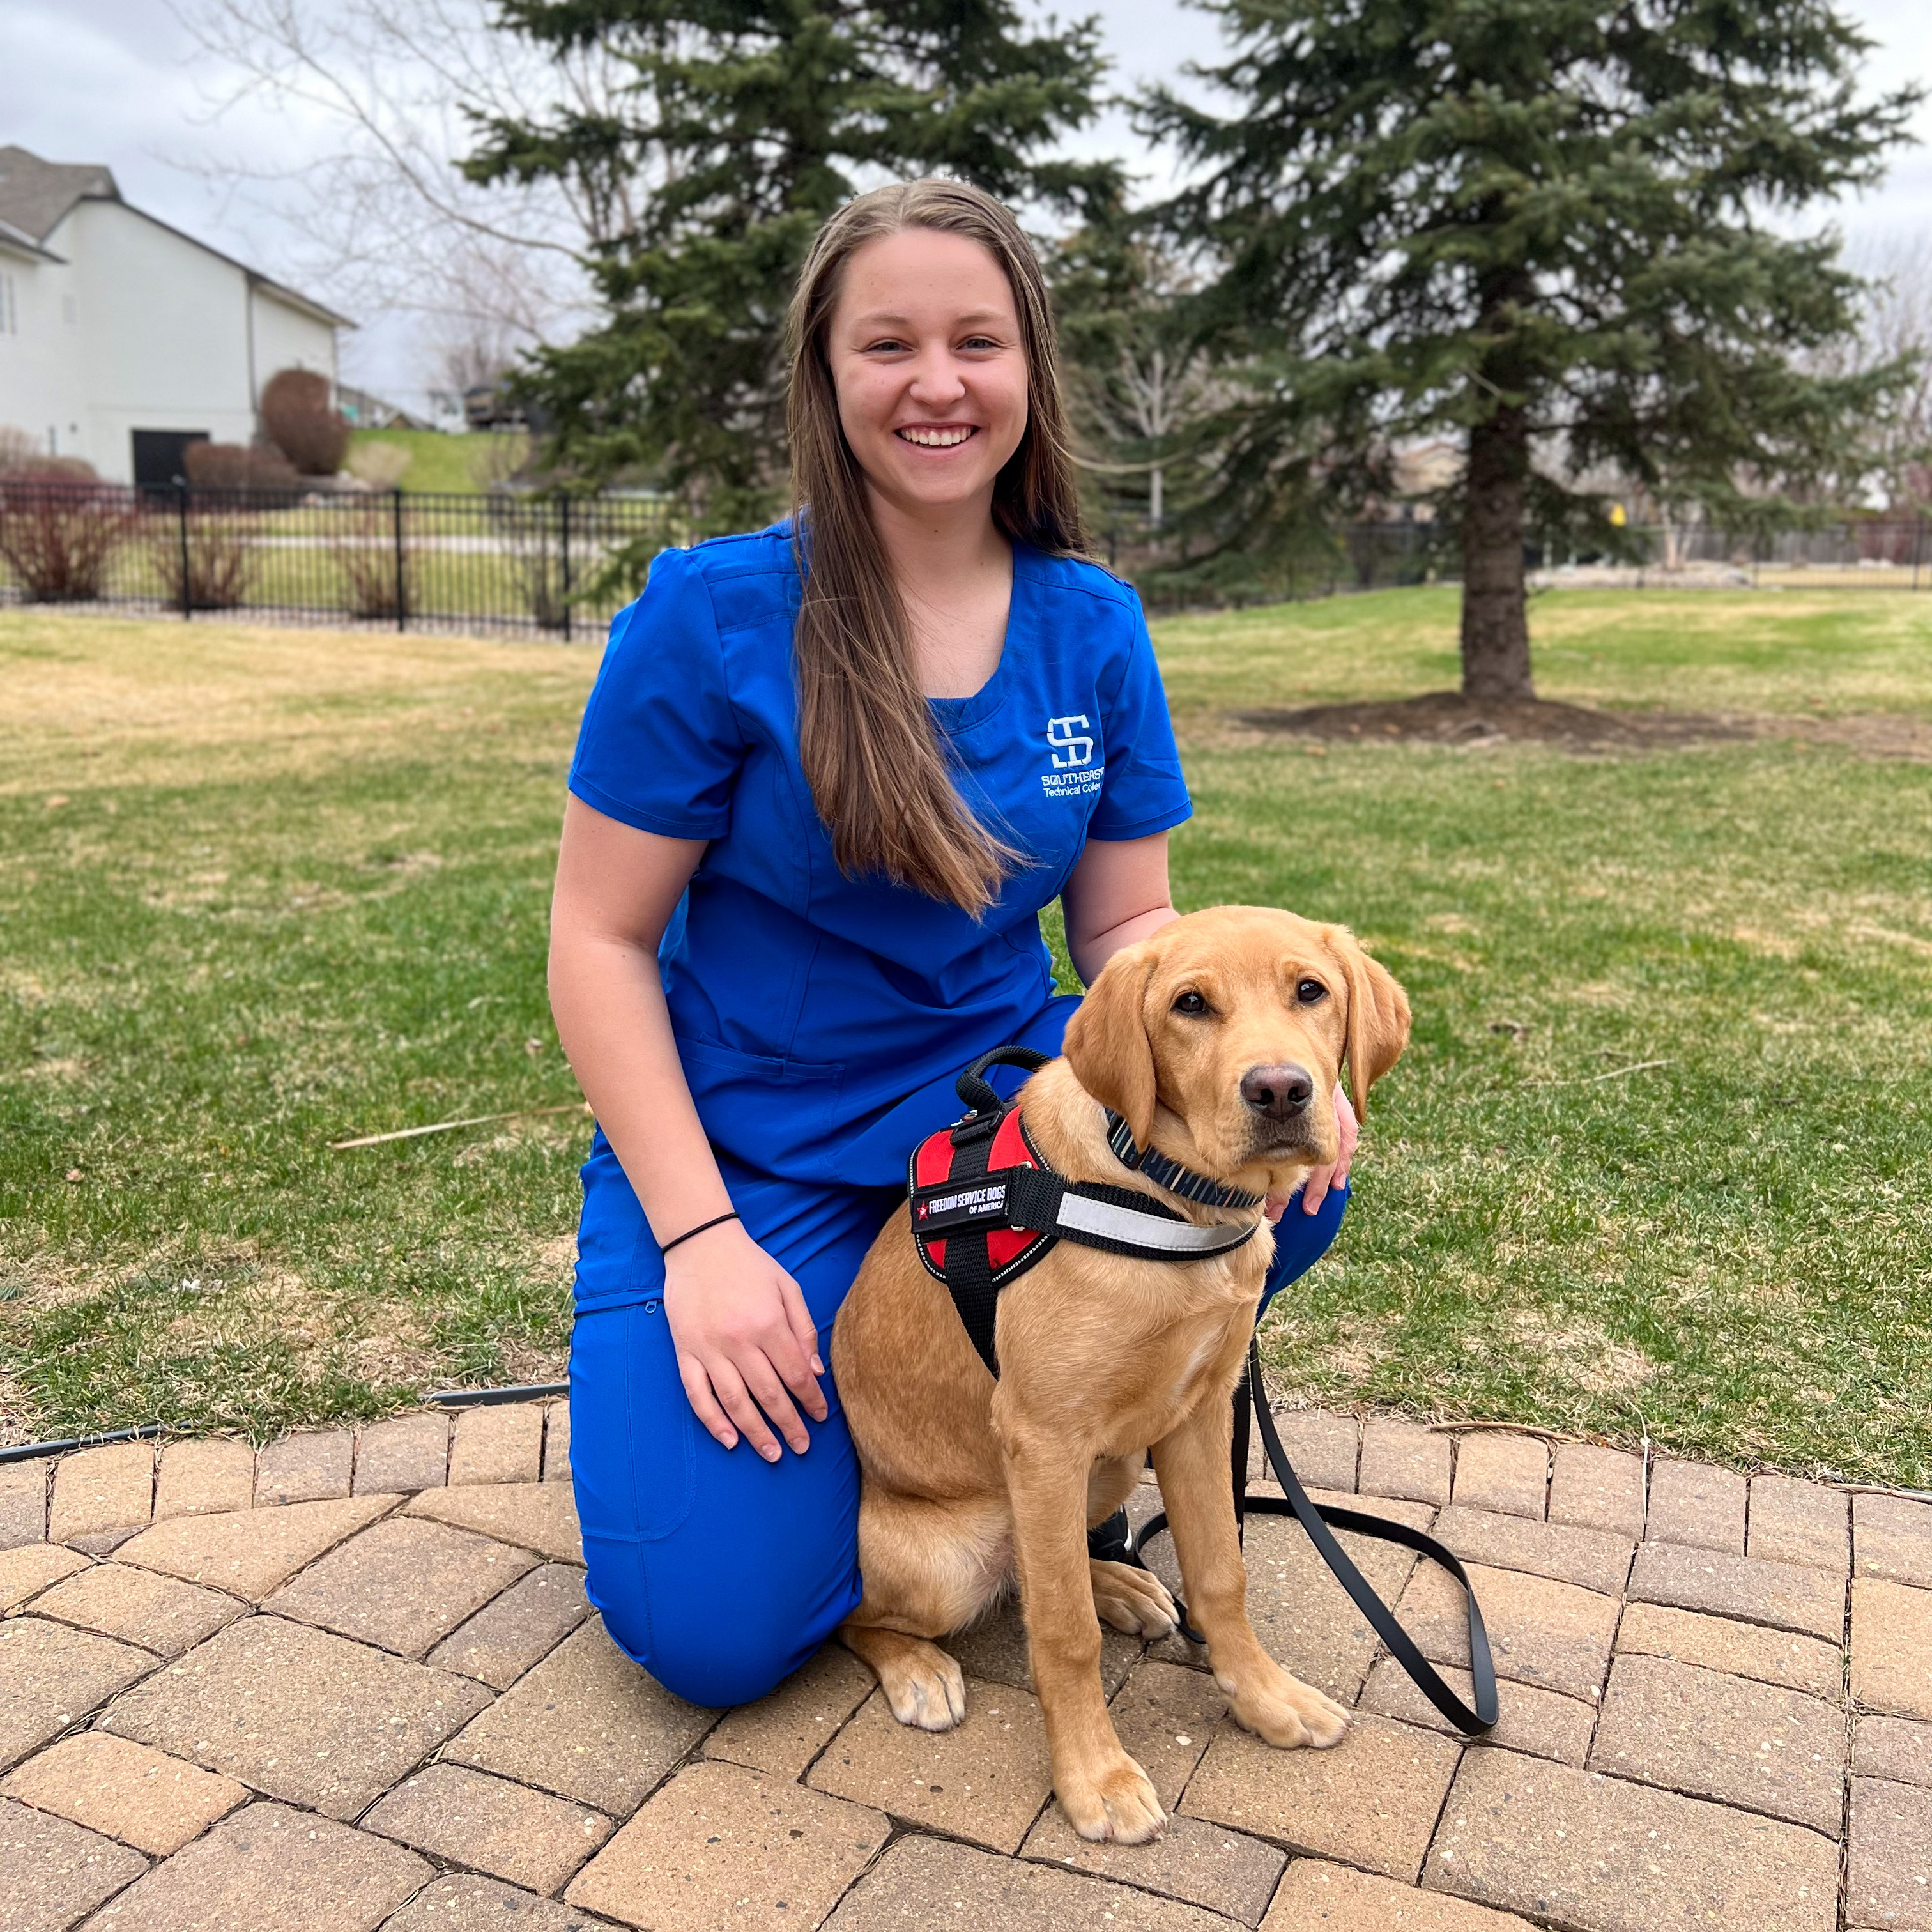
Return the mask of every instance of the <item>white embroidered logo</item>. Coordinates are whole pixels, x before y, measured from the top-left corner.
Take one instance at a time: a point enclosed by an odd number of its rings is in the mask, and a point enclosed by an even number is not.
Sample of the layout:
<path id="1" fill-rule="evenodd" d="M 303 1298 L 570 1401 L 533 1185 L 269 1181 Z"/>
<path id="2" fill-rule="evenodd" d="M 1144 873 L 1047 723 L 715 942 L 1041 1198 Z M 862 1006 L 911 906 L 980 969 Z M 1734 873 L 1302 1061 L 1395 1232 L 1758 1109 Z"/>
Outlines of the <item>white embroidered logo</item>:
<path id="1" fill-rule="evenodd" d="M 1094 739 L 1075 729 L 1088 726 L 1088 718 L 1084 714 L 1049 718 L 1046 741 L 1052 749 L 1052 766 L 1057 770 L 1086 766 L 1091 761 L 1094 748 Z"/>

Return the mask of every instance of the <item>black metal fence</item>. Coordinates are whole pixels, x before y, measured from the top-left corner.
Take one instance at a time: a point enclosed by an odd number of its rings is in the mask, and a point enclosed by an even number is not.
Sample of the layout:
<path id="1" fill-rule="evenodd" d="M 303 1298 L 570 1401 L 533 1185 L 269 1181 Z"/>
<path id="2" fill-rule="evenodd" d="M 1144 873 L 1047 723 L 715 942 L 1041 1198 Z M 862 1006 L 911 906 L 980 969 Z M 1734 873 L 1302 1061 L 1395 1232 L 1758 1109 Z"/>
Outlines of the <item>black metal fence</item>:
<path id="1" fill-rule="evenodd" d="M 670 503 L 647 496 L 164 490 L 0 478 L 0 601 L 173 612 L 189 620 L 224 616 L 464 632 L 490 631 L 597 641 L 656 551 L 691 536 Z M 1542 580 L 1657 587 L 1750 584 L 1762 587 L 1932 590 L 1932 520 L 1868 517 L 1810 529 L 1743 535 L 1706 526 L 1634 528 L 1618 532 L 1614 550 L 1566 555 L 1530 550 Z M 1271 594 L 1304 597 L 1456 580 L 1460 566 L 1453 526 L 1420 519 L 1353 524 L 1312 540 Z M 1109 560 L 1160 602 L 1197 599 L 1160 532 L 1112 527 L 1102 532 Z"/>
<path id="2" fill-rule="evenodd" d="M 246 616 L 460 632 L 494 631 L 599 640 L 626 593 L 612 570 L 621 559 L 639 574 L 653 554 L 686 536 L 669 505 L 648 497 L 315 491 L 145 490 L 93 483 L 0 479 L 0 596 L 10 603 L 82 604 L 175 613 L 186 619 Z"/>

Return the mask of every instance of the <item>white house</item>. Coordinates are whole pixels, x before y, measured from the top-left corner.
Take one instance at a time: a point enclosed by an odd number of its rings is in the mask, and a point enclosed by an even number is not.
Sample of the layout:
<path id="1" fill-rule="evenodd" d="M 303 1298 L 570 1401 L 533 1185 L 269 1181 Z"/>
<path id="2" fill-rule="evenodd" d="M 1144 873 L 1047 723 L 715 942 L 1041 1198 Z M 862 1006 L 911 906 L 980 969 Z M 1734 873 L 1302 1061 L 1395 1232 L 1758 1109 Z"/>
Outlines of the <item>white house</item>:
<path id="1" fill-rule="evenodd" d="M 0 146 L 0 424 L 25 430 L 53 454 L 85 458 L 104 478 L 124 482 L 169 482 L 180 472 L 184 446 L 200 438 L 247 444 L 256 434 L 259 391 L 278 370 L 296 366 L 338 376 L 336 330 L 354 326 L 338 314 L 126 203 L 105 166 L 51 164 L 16 146 Z"/>

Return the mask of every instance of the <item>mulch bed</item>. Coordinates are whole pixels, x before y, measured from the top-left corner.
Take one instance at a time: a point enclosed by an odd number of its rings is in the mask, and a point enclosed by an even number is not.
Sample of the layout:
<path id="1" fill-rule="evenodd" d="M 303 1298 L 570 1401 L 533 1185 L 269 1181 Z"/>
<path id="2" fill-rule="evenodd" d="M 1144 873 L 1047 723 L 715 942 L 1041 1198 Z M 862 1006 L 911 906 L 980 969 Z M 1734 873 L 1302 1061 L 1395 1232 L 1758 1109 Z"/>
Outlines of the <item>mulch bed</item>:
<path id="1" fill-rule="evenodd" d="M 1443 691 L 1404 700 L 1232 712 L 1229 722 L 1265 732 L 1334 742 L 1388 742 L 1438 745 L 1453 748 L 1490 748 L 1510 743 L 1538 743 L 1583 754 L 1674 749 L 1701 744 L 1775 737 L 1839 744 L 1868 755 L 1932 760 L 1932 722 L 1893 716 L 1831 718 L 1654 711 L 1612 712 L 1546 700 L 1478 700 Z"/>

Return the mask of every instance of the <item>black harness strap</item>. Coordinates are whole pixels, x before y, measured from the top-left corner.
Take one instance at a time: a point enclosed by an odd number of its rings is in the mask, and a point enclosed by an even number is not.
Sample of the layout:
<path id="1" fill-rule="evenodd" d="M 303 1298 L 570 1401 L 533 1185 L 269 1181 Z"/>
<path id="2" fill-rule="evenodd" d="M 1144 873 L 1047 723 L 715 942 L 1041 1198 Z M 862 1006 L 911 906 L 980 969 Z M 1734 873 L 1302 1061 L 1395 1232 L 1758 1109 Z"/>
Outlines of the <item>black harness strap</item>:
<path id="1" fill-rule="evenodd" d="M 1474 1588 L 1460 1559 L 1443 1544 L 1406 1524 L 1359 1510 L 1314 1504 L 1294 1474 L 1268 1406 L 1257 1340 L 1250 1345 L 1247 1374 L 1234 1392 L 1233 1484 L 1238 1531 L 1246 1514 L 1292 1515 L 1301 1525 L 1324 1561 L 1389 1652 L 1441 1714 L 1466 1735 L 1479 1737 L 1493 1728 L 1499 1713 L 1492 1654 Z M 1407 1547 L 1442 1567 L 1461 1586 L 1466 1601 L 1474 1705 L 1466 1703 L 1421 1652 L 1333 1534 L 1336 1528 Z M 1280 1498 L 1247 1493 L 1246 1466 L 1250 1416 L 1258 1425 L 1266 1458 L 1284 1494 Z M 1164 1511 L 1151 1518 L 1133 1539 L 1126 1559 L 1145 1568 L 1141 1552 L 1149 1539 L 1168 1529 Z M 1185 1604 L 1176 1601 L 1184 1635 L 1198 1645 L 1205 1640 L 1189 1625 Z"/>

